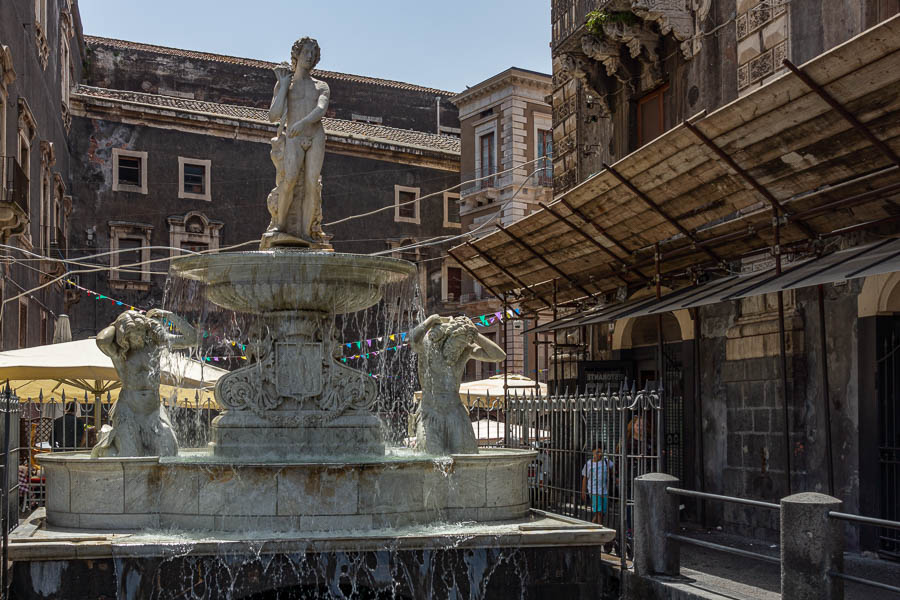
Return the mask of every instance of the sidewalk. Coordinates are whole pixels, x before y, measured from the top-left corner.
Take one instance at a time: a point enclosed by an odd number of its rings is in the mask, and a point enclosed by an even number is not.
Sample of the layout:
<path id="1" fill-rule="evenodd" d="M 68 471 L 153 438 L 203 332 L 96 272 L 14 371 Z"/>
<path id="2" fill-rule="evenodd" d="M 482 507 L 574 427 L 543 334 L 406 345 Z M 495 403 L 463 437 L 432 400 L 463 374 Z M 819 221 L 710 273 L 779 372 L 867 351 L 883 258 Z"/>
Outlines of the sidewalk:
<path id="1" fill-rule="evenodd" d="M 681 568 L 700 572 L 718 578 L 761 589 L 766 592 L 780 593 L 780 570 L 779 565 L 686 544 L 681 544 Z M 897 586 L 900 581 L 900 563 L 862 556 L 858 554 L 844 553 L 844 572 L 850 575 Z M 775 557 L 779 556 L 780 549 L 777 543 L 769 543 L 720 532 L 682 528 L 681 535 L 701 540 Z M 897 600 L 900 596 L 895 593 L 860 584 L 845 582 L 845 600 Z"/>

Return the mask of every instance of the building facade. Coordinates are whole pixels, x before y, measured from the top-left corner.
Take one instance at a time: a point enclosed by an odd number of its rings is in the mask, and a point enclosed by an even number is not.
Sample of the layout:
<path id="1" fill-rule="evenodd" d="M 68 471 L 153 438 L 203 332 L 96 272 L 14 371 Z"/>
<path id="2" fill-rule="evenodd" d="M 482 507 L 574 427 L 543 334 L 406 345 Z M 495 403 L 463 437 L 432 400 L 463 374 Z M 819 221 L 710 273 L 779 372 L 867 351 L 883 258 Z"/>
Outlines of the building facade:
<path id="1" fill-rule="evenodd" d="M 899 426 L 897 269 L 887 245 L 897 243 L 898 85 L 900 20 L 897 2 L 755 2 L 698 2 L 553 0 L 553 203 L 478 241 L 478 247 L 456 246 L 450 251 L 480 282 L 520 301 L 526 316 L 551 316 L 554 320 L 542 327 L 551 347 L 550 389 L 597 392 L 624 382 L 664 390 L 661 419 L 639 430 L 663 466 L 691 489 L 773 502 L 796 491 L 822 491 L 841 499 L 847 512 L 897 520 L 900 495 L 897 455 Z M 777 522 L 763 512 L 731 505 L 686 503 L 685 516 L 758 538 L 777 539 Z M 900 539 L 888 529 L 853 528 L 861 547 L 900 557 Z M 860 251 L 860 269 L 828 270 Z"/>
<path id="2" fill-rule="evenodd" d="M 64 281 L 57 278 L 66 271 L 64 265 L 51 259 L 66 258 L 68 251 L 67 227 L 73 205 L 71 169 L 72 159 L 68 144 L 72 121 L 70 88 L 81 77 L 83 40 L 77 8 L 72 0 L 36 0 L 32 2 L 4 2 L 0 8 L 0 171 L 2 178 L 0 202 L 0 243 L 5 244 L 2 289 L 3 302 L 0 339 L 3 350 L 50 343 L 57 316 L 66 312 L 67 298 Z"/>
<path id="3" fill-rule="evenodd" d="M 667 440 L 670 470 L 691 484 L 718 493 L 743 497 L 780 498 L 790 491 L 785 472 L 789 465 L 794 490 L 822 490 L 840 497 L 849 511 L 896 519 L 900 492 L 891 458 L 900 422 L 883 423 L 879 442 L 864 432 L 879 419 L 896 419 L 900 398 L 884 378 L 900 305 L 883 304 L 893 288 L 886 279 L 869 278 L 829 284 L 823 294 L 829 310 L 820 323 L 817 291 L 803 289 L 754 297 L 656 316 L 632 318 L 554 332 L 559 383 L 579 386 L 611 369 L 637 380 L 663 382 L 671 397 L 667 407 L 674 417 L 667 427 L 678 435 Z M 723 0 L 683 3 L 648 0 L 552 0 L 554 190 L 564 194 L 666 132 L 750 94 L 791 71 L 784 61 L 800 65 L 899 13 L 900 2 L 875 0 L 862 2 Z M 728 507 L 714 516 L 735 532 L 775 537 L 776 524 L 751 511 Z M 745 257 L 728 268 L 748 272 L 773 265 L 774 257 L 768 252 Z M 873 531 L 863 531 L 865 546 L 900 556 L 900 542 L 877 542 Z M 651 288 L 622 288 L 620 298 L 653 297 Z M 848 173 L 864 171 L 847 157 L 834 166 Z M 779 302 L 783 313 L 785 351 L 781 346 Z M 829 332 L 827 344 L 817 342 L 821 326 Z M 783 120 L 769 126 L 788 131 L 792 123 Z M 882 298 L 880 309 L 874 309 L 869 294 Z M 828 361 L 826 382 L 821 381 L 822 361 Z M 787 156 L 781 159 L 791 167 L 804 168 Z M 703 468 L 692 468 L 691 456 L 701 459 Z M 826 444 L 825 428 L 833 435 L 832 448 Z M 873 238 L 863 234 L 845 245 Z M 673 290 L 683 284 L 665 281 Z"/>
<path id="4" fill-rule="evenodd" d="M 123 304 L 145 308 L 163 304 L 168 257 L 184 250 L 214 250 L 257 240 L 269 222 L 265 201 L 276 175 L 268 153 L 275 129 L 266 116 L 274 81 L 271 63 L 88 36 L 84 82 L 73 90 L 72 154 L 74 158 L 73 185 L 82 210 L 74 210 L 70 235 L 87 254 L 124 251 L 99 259 L 111 268 L 78 276 L 77 285 L 117 301 L 95 302 L 96 295 L 75 291 L 78 301 L 72 308 L 73 336 L 89 335 L 113 319 Z M 366 254 L 414 245 L 418 241 L 459 232 L 459 223 L 448 221 L 448 215 L 458 215 L 457 196 L 441 192 L 459 183 L 459 142 L 455 107 L 437 100 L 453 94 L 409 84 L 330 72 L 315 72 L 330 84 L 333 98 L 325 124 L 327 139 L 323 171 L 323 222 L 336 251 Z M 393 254 L 420 263 L 419 286 L 423 303 L 433 311 L 441 301 L 441 246 L 401 249 Z M 121 266 L 150 261 L 136 268 Z"/>
<path id="5" fill-rule="evenodd" d="M 451 100 L 459 110 L 461 137 L 461 181 L 459 218 L 462 232 L 470 233 L 473 238 L 466 242 L 477 246 L 479 238 L 540 208 L 540 203 L 551 201 L 552 172 L 551 159 L 553 153 L 551 109 L 548 100 L 552 88 L 550 75 L 513 67 L 467 89 Z M 463 270 L 451 255 L 443 265 L 442 296 L 448 306 L 471 316 L 504 314 L 504 302 Z M 481 331 L 507 350 L 506 372 L 546 380 L 540 373 L 537 346 L 521 335 L 525 322 L 519 319 L 506 320 L 488 316 L 488 325 Z M 468 364 L 467 379 L 481 379 L 498 373 L 498 365 L 473 361 Z M 511 301 L 505 310 L 515 309 L 518 305 Z"/>

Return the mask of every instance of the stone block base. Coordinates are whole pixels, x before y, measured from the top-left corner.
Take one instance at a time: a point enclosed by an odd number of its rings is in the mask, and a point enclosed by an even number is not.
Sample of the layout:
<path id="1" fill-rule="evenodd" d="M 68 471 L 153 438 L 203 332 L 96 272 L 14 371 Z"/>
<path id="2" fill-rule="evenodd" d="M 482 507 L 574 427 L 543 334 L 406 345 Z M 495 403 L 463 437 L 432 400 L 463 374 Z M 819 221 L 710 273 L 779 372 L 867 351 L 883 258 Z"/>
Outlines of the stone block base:
<path id="1" fill-rule="evenodd" d="M 200 534 L 108 536 L 69 531 L 65 535 L 43 530 L 14 532 L 10 552 L 13 568 L 11 597 L 80 600 L 103 598 L 174 600 L 188 597 L 200 600 L 226 600 L 276 598 L 389 598 L 393 599 L 448 598 L 611 600 L 620 596 L 617 578 L 602 567 L 601 544 L 611 540 L 615 532 L 589 523 L 536 515 L 515 523 L 484 524 L 363 534 L 335 532 L 318 536 L 300 537 L 283 536 L 215 537 Z"/>
<path id="2" fill-rule="evenodd" d="M 489 449 L 475 455 L 457 455 L 435 458 L 414 454 L 348 461 L 263 462 L 222 460 L 200 450 L 184 451 L 179 457 L 105 458 L 94 459 L 84 453 L 56 453 L 40 455 L 48 485 L 47 524 L 56 527 L 109 531 L 155 528 L 231 532 L 260 531 L 282 532 L 359 531 L 424 524 L 517 519 L 528 514 L 527 467 L 537 454 L 531 450 Z"/>
<path id="3" fill-rule="evenodd" d="M 370 413 L 348 413 L 327 421 L 328 414 L 320 411 L 285 411 L 285 417 L 289 416 L 309 419 L 309 426 L 287 423 L 278 424 L 279 411 L 271 411 L 271 419 L 264 419 L 248 411 L 228 411 L 213 420 L 210 446 L 215 457 L 232 459 L 277 461 L 326 456 L 331 457 L 349 457 L 384 456 L 385 450 L 379 418 Z"/>

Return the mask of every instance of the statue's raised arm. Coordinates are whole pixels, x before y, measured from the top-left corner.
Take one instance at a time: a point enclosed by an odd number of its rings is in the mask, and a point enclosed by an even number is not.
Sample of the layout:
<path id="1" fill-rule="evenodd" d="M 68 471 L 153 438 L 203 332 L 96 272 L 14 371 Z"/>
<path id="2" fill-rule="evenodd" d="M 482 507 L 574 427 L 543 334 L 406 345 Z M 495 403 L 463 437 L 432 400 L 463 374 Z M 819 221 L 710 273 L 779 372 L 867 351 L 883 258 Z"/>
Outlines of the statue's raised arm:
<path id="1" fill-rule="evenodd" d="M 199 337 L 196 329 L 181 317 L 171 312 L 160 309 L 152 309 L 146 313 L 147 318 L 159 320 L 165 325 L 171 324 L 174 328 L 174 332 L 170 332 L 163 328 L 164 341 L 167 346 L 172 349 L 180 349 L 196 347 L 199 343 Z"/>

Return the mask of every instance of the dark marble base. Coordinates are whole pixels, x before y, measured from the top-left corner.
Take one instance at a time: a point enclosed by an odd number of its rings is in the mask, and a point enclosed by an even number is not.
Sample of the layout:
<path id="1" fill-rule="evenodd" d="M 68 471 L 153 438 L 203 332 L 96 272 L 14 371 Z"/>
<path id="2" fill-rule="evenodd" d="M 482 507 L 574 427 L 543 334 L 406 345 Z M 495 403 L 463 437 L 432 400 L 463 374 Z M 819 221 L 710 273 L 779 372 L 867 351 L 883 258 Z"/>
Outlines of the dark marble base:
<path id="1" fill-rule="evenodd" d="M 167 600 L 182 599 L 252 600 L 324 598 L 383 599 L 477 598 L 492 599 L 617 599 L 619 583 L 606 568 L 601 568 L 601 548 L 595 545 L 564 547 L 473 547 L 459 548 L 259 554 L 242 552 L 211 555 L 179 555 L 177 551 L 165 556 L 119 556 L 114 558 L 16 561 L 13 568 L 11 599 L 39 598 L 64 600 L 131 599 Z"/>

